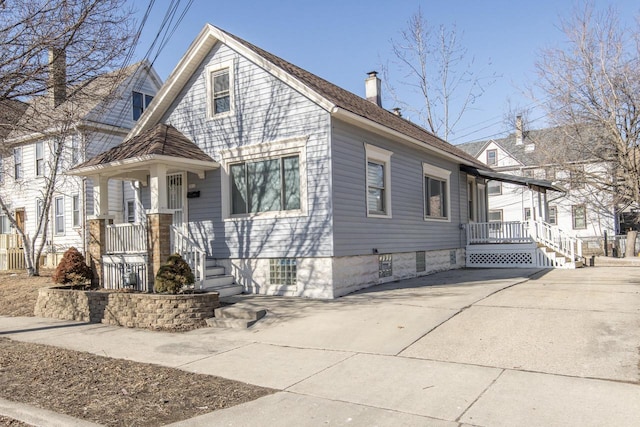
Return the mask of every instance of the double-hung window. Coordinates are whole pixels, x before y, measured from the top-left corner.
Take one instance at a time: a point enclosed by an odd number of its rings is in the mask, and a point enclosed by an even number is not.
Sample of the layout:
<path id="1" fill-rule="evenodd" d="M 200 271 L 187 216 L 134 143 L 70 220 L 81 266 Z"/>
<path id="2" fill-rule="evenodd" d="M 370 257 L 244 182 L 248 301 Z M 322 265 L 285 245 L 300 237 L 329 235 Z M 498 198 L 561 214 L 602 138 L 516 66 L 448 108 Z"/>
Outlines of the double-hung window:
<path id="1" fill-rule="evenodd" d="M 233 61 L 228 61 L 207 68 L 208 105 L 209 117 L 214 117 L 225 116 L 233 111 L 233 89 L 234 85 L 233 72 Z"/>
<path id="2" fill-rule="evenodd" d="M 586 229 L 587 227 L 586 209 L 585 205 L 572 205 L 572 209 L 573 229 Z"/>
<path id="3" fill-rule="evenodd" d="M 488 182 L 487 187 L 488 195 L 501 195 L 502 193 L 502 183 L 499 181 L 493 181 L 493 180 Z"/>
<path id="4" fill-rule="evenodd" d="M 369 144 L 365 144 L 366 160 L 366 194 L 367 216 L 372 217 L 378 217 L 391 218 L 392 213 L 391 208 L 391 158 L 392 152 Z"/>
<path id="5" fill-rule="evenodd" d="M 557 211 L 557 207 L 555 206 L 549 206 L 548 211 L 548 220 L 549 224 L 556 225 L 558 224 Z"/>
<path id="6" fill-rule="evenodd" d="M 150 95 L 135 91 L 132 91 L 132 104 L 133 120 L 137 121 L 145 110 L 146 110 L 154 97 Z"/>
<path id="7" fill-rule="evenodd" d="M 55 198 L 54 203 L 54 212 L 55 216 L 54 225 L 56 234 L 64 234 L 65 230 L 64 205 L 64 197 L 60 196 Z"/>
<path id="8" fill-rule="evenodd" d="M 486 150 L 487 164 L 487 165 L 492 166 L 496 166 L 497 164 L 497 151 L 496 149 Z"/>
<path id="9" fill-rule="evenodd" d="M 17 147 L 13 149 L 14 165 L 14 176 L 15 180 L 19 180 L 23 178 L 23 174 L 22 153 L 22 147 Z"/>
<path id="10" fill-rule="evenodd" d="M 430 220 L 449 220 L 449 199 L 450 201 L 449 184 L 451 171 L 443 169 L 423 162 L 424 196 L 424 218 Z"/>
<path id="11" fill-rule="evenodd" d="M 74 194 L 72 197 L 72 226 L 75 227 L 79 227 L 80 225 L 80 199 L 78 194 Z"/>
<path id="12" fill-rule="evenodd" d="M 36 176 L 44 176 L 44 143 L 41 141 L 35 143 L 35 166 Z"/>

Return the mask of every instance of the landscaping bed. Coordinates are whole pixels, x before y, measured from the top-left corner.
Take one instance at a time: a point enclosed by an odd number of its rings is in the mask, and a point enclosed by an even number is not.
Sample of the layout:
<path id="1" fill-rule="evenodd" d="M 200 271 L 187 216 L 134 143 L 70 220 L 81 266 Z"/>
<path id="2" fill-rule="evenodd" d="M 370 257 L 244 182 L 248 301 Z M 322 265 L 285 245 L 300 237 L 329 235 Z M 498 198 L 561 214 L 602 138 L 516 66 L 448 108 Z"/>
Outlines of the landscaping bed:
<path id="1" fill-rule="evenodd" d="M 29 404 L 71 416 L 108 425 L 158 426 L 250 401 L 273 392 L 269 389 L 212 376 L 194 374 L 175 369 L 94 355 L 51 346 L 17 342 L 0 337 L 0 396 L 5 399 Z M 29 277 L 24 273 L 0 273 L 0 316 L 33 316 L 39 288 L 52 286 L 51 271 L 45 270 L 40 277 Z M 22 427 L 26 424 L 0 416 L 0 425 Z"/>

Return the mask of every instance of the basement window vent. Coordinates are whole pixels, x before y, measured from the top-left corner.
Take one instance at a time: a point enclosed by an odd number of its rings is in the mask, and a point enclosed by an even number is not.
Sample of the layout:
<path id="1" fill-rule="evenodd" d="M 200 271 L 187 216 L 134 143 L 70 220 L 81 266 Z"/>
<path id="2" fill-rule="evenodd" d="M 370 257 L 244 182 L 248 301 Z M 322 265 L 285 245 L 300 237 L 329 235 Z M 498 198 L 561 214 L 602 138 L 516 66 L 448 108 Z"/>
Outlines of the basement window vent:
<path id="1" fill-rule="evenodd" d="M 450 253 L 450 265 L 456 265 L 457 263 L 457 257 L 456 250 L 451 250 Z"/>
<path id="2" fill-rule="evenodd" d="M 378 255 L 379 269 L 379 278 L 392 277 L 392 255 L 390 254 Z"/>
<path id="3" fill-rule="evenodd" d="M 417 251 L 416 254 L 416 272 L 422 272 L 426 271 L 426 255 L 425 251 Z"/>
<path id="4" fill-rule="evenodd" d="M 278 259 L 270 259 L 270 284 L 275 285 L 296 285 L 297 281 L 297 260 L 294 258 L 282 258 Z"/>

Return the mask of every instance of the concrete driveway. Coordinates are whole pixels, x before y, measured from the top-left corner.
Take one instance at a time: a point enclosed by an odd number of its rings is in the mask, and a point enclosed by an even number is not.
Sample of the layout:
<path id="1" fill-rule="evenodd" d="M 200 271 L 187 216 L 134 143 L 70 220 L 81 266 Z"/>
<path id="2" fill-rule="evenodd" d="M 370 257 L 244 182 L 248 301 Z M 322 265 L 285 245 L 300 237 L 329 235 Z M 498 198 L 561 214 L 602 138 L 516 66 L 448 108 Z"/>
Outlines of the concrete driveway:
<path id="1" fill-rule="evenodd" d="M 0 318 L 0 334 L 16 339 L 44 343 L 145 362 L 151 360 L 194 372 L 217 375 L 282 390 L 256 401 L 179 423 L 186 426 L 230 425 L 311 426 L 321 425 L 390 426 L 406 425 L 547 426 L 611 426 L 640 425 L 640 268 L 626 267 L 608 268 L 600 267 L 575 270 L 464 270 L 447 272 L 380 286 L 333 301 L 251 296 L 238 298 L 238 303 L 269 308 L 268 316 L 249 330 L 202 329 L 185 334 L 171 334 L 30 318 Z"/>

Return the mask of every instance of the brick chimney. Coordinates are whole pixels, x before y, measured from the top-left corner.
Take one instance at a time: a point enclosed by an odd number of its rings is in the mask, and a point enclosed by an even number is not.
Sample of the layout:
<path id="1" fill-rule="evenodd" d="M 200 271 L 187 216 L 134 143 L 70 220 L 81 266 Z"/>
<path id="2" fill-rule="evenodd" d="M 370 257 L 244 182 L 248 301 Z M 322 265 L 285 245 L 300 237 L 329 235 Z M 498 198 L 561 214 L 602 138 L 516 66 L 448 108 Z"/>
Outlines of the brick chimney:
<path id="1" fill-rule="evenodd" d="M 516 140 L 516 145 L 522 145 L 523 143 L 523 127 L 522 116 L 518 115 L 516 118 L 515 134 Z"/>
<path id="2" fill-rule="evenodd" d="M 380 107 L 382 106 L 381 101 L 381 80 L 377 76 L 377 71 L 370 71 L 365 82 L 365 89 L 366 99 Z"/>
<path id="3" fill-rule="evenodd" d="M 48 85 L 49 95 L 51 99 L 53 108 L 56 108 L 66 100 L 66 54 L 65 50 L 60 48 L 50 47 L 48 51 L 49 67 L 49 78 Z"/>

